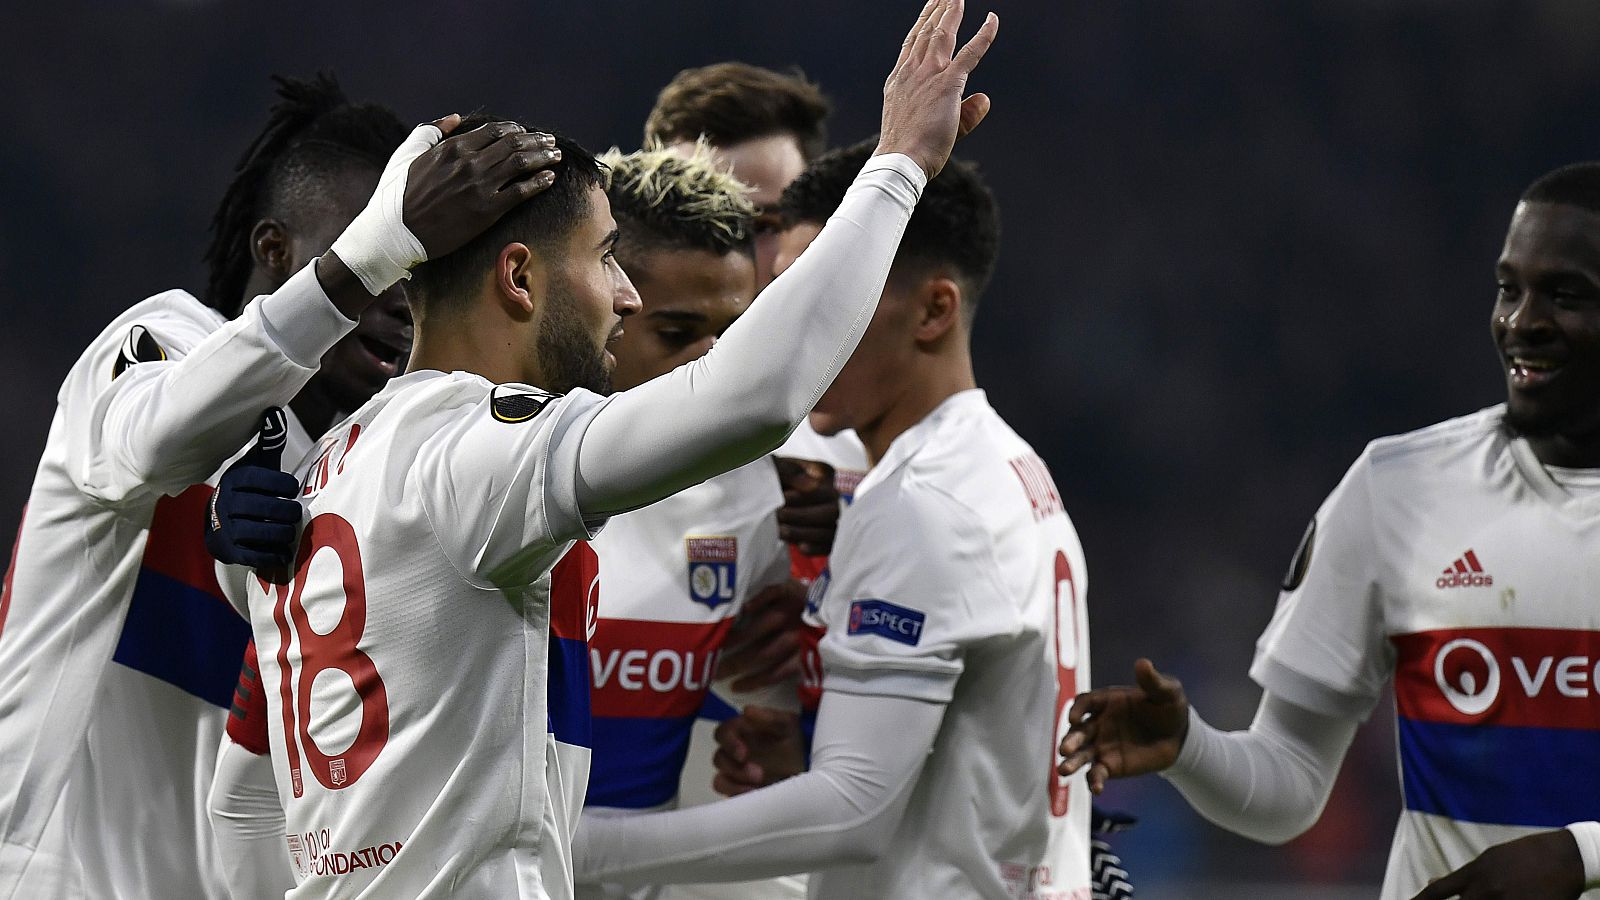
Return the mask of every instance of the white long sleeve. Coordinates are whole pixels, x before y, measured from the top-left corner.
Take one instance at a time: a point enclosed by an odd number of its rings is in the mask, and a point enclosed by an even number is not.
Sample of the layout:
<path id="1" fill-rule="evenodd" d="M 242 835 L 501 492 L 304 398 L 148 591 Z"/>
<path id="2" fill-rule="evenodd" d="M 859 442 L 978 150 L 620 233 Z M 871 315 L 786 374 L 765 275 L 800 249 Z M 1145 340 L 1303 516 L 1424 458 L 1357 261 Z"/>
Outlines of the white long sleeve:
<path id="1" fill-rule="evenodd" d="M 1360 723 L 1359 717 L 1317 713 L 1267 692 L 1248 731 L 1222 732 L 1207 724 L 1191 706 L 1189 732 L 1176 763 L 1163 774 L 1203 817 L 1224 828 L 1263 843 L 1280 844 L 1297 837 L 1315 823 L 1326 803 L 1339 767 Z"/>
<path id="2" fill-rule="evenodd" d="M 874 312 L 903 233 L 927 179 L 919 166 L 901 153 L 871 157 L 816 240 L 790 269 L 773 282 L 703 358 L 613 397 L 588 426 L 579 457 L 578 501 L 586 517 L 599 517 L 631 510 L 751 461 L 778 447 L 804 418 L 850 357 Z"/>
<path id="3" fill-rule="evenodd" d="M 272 294 L 253 300 L 237 319 L 224 323 L 198 341 L 192 325 L 155 309 L 147 326 L 160 357 L 115 369 L 116 350 L 143 322 L 137 308 L 118 320 L 85 355 L 62 390 L 62 409 L 74 409 L 74 456 L 67 470 L 78 487 L 90 496 L 111 504 L 177 491 L 204 480 L 251 438 L 264 407 L 287 404 L 316 372 L 323 354 L 356 325 L 333 306 L 308 265 Z M 163 329 L 173 325 L 174 342 L 165 344 Z M 199 308 L 198 300 L 179 294 L 189 304 Z"/>
<path id="4" fill-rule="evenodd" d="M 739 881 L 875 860 L 887 849 L 942 722 L 945 705 L 906 698 L 829 693 L 820 707 L 811 769 L 800 775 L 734 798 L 683 810 L 624 817 L 583 815 L 574 843 L 575 877 L 580 882 L 658 883 Z"/>
<path id="5" fill-rule="evenodd" d="M 296 883 L 285 843 L 286 821 L 278 793 L 270 756 L 255 754 L 224 737 L 208 802 L 208 812 L 232 900 L 280 900 Z"/>

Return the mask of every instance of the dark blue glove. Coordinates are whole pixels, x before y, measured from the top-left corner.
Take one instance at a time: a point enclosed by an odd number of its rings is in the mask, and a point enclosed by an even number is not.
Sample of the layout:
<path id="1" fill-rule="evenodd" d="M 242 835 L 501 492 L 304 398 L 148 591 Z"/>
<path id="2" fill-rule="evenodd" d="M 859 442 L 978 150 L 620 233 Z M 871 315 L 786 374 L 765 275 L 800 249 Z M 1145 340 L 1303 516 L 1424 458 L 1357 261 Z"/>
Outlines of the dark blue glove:
<path id="1" fill-rule="evenodd" d="M 258 438 L 253 447 L 225 471 L 207 509 L 204 544 L 212 556 L 223 563 L 241 565 L 268 572 L 282 572 L 291 568 L 296 552 L 296 533 L 302 510 L 295 498 L 298 492 L 298 481 L 279 469 L 286 438 L 286 418 L 281 408 L 271 407 L 265 413 Z"/>

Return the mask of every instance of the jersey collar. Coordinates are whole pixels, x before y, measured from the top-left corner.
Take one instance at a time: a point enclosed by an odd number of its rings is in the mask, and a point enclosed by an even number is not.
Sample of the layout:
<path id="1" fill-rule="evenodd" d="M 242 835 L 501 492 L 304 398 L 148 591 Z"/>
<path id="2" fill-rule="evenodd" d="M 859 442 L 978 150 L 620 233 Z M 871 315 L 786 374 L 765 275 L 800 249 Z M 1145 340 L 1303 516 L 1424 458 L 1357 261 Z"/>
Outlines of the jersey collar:
<path id="1" fill-rule="evenodd" d="M 921 420 L 894 439 L 883 457 L 866 475 L 856 490 L 857 499 L 875 484 L 884 480 L 911 459 L 924 444 L 948 421 L 961 416 L 972 410 L 989 408 L 985 391 L 979 387 L 956 392 L 945 399 Z"/>

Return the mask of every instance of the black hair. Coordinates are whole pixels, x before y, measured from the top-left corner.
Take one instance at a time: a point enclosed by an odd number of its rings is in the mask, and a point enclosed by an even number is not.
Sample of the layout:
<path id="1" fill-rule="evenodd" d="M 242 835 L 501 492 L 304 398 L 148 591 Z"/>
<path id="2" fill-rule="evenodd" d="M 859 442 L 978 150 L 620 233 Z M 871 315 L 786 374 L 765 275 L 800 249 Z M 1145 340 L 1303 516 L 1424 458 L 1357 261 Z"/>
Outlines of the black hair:
<path id="1" fill-rule="evenodd" d="M 381 168 L 406 135 L 407 129 L 392 110 L 380 105 L 350 103 L 332 73 L 322 72 L 304 79 L 275 76 L 278 98 L 261 133 L 254 139 L 236 165 L 234 176 L 211 222 L 211 242 L 203 257 L 210 269 L 204 300 L 207 305 L 231 316 L 238 313 L 246 299 L 243 294 L 254 264 L 249 236 L 262 218 L 282 216 L 316 198 L 325 179 L 352 164 Z"/>
<path id="2" fill-rule="evenodd" d="M 1547 203 L 1574 206 L 1600 215 L 1600 162 L 1586 161 L 1563 166 L 1543 175 L 1525 190 L 1521 198 L 1523 202 Z"/>
<path id="3" fill-rule="evenodd" d="M 783 73 L 742 62 L 724 62 L 680 71 L 660 92 L 645 125 L 645 142 L 675 143 L 705 137 L 717 147 L 778 134 L 793 134 L 805 160 L 815 158 L 826 147 L 826 120 L 832 108 L 829 100 L 797 67 Z"/>
<path id="4" fill-rule="evenodd" d="M 454 251 L 414 267 L 407 294 L 418 312 L 443 310 L 471 296 L 506 245 L 517 241 L 547 251 L 561 246 L 590 211 L 589 189 L 603 186 L 604 168 L 588 150 L 573 140 L 548 129 L 524 126 L 529 131 L 552 133 L 562 158 L 548 169 L 556 174 L 552 185 L 505 213 L 493 226 Z M 495 121 L 516 121 L 477 112 L 465 118 L 451 136 L 464 134 Z"/>
<path id="5" fill-rule="evenodd" d="M 1000 224 L 996 200 L 974 164 L 952 158 L 925 188 L 903 235 L 896 257 L 893 274 L 922 274 L 925 267 L 950 266 L 961 281 L 963 314 L 970 325 L 979 299 L 993 272 L 998 251 Z M 876 138 L 832 151 L 816 159 L 783 193 L 778 207 L 786 228 L 799 223 L 824 224 L 842 202 L 846 192 L 874 151 Z"/>

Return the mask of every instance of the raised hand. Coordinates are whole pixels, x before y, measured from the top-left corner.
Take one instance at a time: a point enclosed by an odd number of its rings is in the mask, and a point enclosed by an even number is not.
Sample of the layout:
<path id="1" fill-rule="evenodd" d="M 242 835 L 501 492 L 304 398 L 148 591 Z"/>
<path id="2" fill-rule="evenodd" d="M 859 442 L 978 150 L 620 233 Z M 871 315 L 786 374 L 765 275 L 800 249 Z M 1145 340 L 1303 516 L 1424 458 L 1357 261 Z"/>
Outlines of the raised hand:
<path id="1" fill-rule="evenodd" d="M 1081 694 L 1075 699 L 1068 716 L 1071 726 L 1059 749 L 1064 758 L 1058 768 L 1062 775 L 1071 775 L 1089 764 L 1088 783 L 1093 793 L 1100 794 L 1108 777 L 1125 777 L 1163 770 L 1175 763 L 1188 729 L 1188 704 L 1179 680 L 1160 674 L 1148 659 L 1139 659 L 1135 667 L 1136 687 L 1107 687 Z"/>
<path id="2" fill-rule="evenodd" d="M 358 313 L 365 300 L 346 293 L 353 278 L 372 297 L 408 276 L 411 268 L 429 259 L 447 254 L 488 229 L 510 209 L 549 187 L 556 175 L 547 169 L 562 158 L 552 135 L 528 132 L 515 122 L 493 122 L 458 135 L 452 134 L 463 120 L 456 114 L 416 128 L 389 159 L 374 195 L 318 263 L 317 277 L 341 311 Z"/>
<path id="3" fill-rule="evenodd" d="M 1464 900 L 1576 900 L 1584 891 L 1584 865 L 1576 840 L 1570 831 L 1560 829 L 1531 835 L 1491 847 L 1459 869 L 1430 883 L 1413 900 L 1444 900 L 1458 896 Z"/>
<path id="4" fill-rule="evenodd" d="M 833 468 L 822 462 L 775 456 L 772 460 L 777 470 L 784 501 L 776 516 L 779 526 L 779 537 L 783 542 L 795 545 L 803 555 L 826 556 L 831 550 L 840 514 L 840 497 L 834 481 Z"/>
<path id="5" fill-rule="evenodd" d="M 964 0 L 929 0 L 902 46 L 900 55 L 885 84 L 883 114 L 877 153 L 900 152 L 918 163 L 931 181 L 948 159 L 955 141 L 971 132 L 987 114 L 992 103 L 982 92 L 962 99 L 967 80 L 992 43 L 998 28 L 998 17 L 989 12 L 979 31 L 956 53 L 956 40 L 964 10 Z"/>

